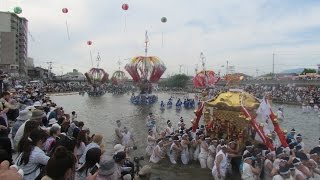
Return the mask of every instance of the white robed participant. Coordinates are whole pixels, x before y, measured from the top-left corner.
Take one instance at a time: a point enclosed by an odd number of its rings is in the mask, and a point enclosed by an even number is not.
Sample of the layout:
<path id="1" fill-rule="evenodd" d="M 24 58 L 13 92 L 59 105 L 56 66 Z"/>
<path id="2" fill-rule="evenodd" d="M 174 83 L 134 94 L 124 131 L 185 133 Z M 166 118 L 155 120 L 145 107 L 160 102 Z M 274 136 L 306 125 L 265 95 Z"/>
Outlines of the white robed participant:
<path id="1" fill-rule="evenodd" d="M 214 165 L 212 169 L 212 174 L 214 178 L 214 180 L 223 180 L 225 179 L 228 165 L 227 147 L 227 145 L 225 144 L 221 146 L 221 150 L 216 154 Z"/>
<path id="2" fill-rule="evenodd" d="M 189 141 L 188 136 L 189 135 L 185 134 L 182 136 L 181 145 L 182 150 L 181 155 L 181 160 L 184 165 L 187 165 L 190 159 L 189 158 L 189 151 L 188 146 L 190 142 Z"/>
<path id="3" fill-rule="evenodd" d="M 283 119 L 284 121 L 284 116 L 282 108 L 279 108 L 277 112 L 277 119 L 282 121 Z"/>
<path id="4" fill-rule="evenodd" d="M 152 155 L 150 157 L 150 162 L 154 163 L 158 163 L 160 160 L 165 158 L 165 156 L 163 156 L 164 152 L 163 151 L 163 141 L 159 141 L 157 145 L 153 150 Z"/>
<path id="5" fill-rule="evenodd" d="M 178 138 L 174 140 L 170 148 L 170 152 L 169 157 L 171 163 L 173 164 L 177 164 L 177 161 L 178 155 L 182 150 L 180 146 L 180 144 Z"/>
<path id="6" fill-rule="evenodd" d="M 149 134 L 147 138 L 147 142 L 146 153 L 147 156 L 151 156 L 156 145 L 156 139 L 153 133 L 153 131 L 151 128 L 149 131 Z"/>
<path id="7" fill-rule="evenodd" d="M 197 134 L 195 137 L 191 142 L 190 154 L 192 154 L 192 156 L 190 158 L 192 157 L 194 161 L 198 160 L 199 155 L 200 151 L 200 144 L 199 137 Z"/>
<path id="8" fill-rule="evenodd" d="M 125 126 L 123 129 L 122 138 L 122 145 L 126 147 L 127 148 L 132 147 L 134 144 L 134 140 L 133 136 L 128 130 Z"/>
<path id="9" fill-rule="evenodd" d="M 198 157 L 200 162 L 201 168 L 207 168 L 207 164 L 208 152 L 208 145 L 204 137 L 204 135 L 200 135 L 201 142 L 200 147 L 200 152 L 199 157 Z M 211 139 L 209 138 L 208 138 L 209 140 Z"/>
<path id="10" fill-rule="evenodd" d="M 207 162 L 207 165 L 210 170 L 212 170 L 213 166 L 214 166 L 214 162 L 216 155 L 216 148 L 218 144 L 218 141 L 216 140 L 212 140 L 210 145 L 208 149 L 209 151 Z"/>

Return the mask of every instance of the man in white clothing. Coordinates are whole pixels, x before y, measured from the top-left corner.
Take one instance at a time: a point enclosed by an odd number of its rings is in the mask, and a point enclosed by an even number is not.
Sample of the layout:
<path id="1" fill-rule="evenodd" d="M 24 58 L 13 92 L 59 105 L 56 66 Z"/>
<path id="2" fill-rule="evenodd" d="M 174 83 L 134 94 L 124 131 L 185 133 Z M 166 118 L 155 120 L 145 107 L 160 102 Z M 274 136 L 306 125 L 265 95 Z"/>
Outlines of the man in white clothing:
<path id="1" fill-rule="evenodd" d="M 212 169 L 212 174 L 214 178 L 214 180 L 224 180 L 226 176 L 227 168 L 228 164 L 227 149 L 227 145 L 225 144 L 224 143 L 221 147 L 221 149 L 217 154 L 215 159 L 214 166 Z"/>
<path id="2" fill-rule="evenodd" d="M 122 142 L 123 135 L 122 134 L 123 130 L 121 126 L 121 121 L 119 120 L 116 121 L 117 127 L 115 129 L 115 144 L 121 144 Z"/>

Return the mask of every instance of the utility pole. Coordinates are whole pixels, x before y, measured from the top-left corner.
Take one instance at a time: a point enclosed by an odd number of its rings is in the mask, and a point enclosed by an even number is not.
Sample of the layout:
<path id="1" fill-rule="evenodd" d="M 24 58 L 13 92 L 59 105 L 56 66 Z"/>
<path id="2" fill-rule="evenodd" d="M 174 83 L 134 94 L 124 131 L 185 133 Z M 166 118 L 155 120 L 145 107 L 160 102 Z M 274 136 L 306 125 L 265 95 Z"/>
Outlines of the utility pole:
<path id="1" fill-rule="evenodd" d="M 181 74 L 181 69 L 183 65 L 179 65 L 179 74 Z"/>
<path id="2" fill-rule="evenodd" d="M 275 53 L 272 54 L 273 58 L 272 71 L 273 79 L 275 79 L 275 70 L 274 72 L 275 68 L 275 63 L 274 65 L 275 59 Z"/>
<path id="3" fill-rule="evenodd" d="M 200 58 L 202 65 L 203 71 L 205 71 L 205 67 L 206 59 L 203 52 L 200 53 Z"/>
<path id="4" fill-rule="evenodd" d="M 48 65 L 48 79 L 51 79 L 51 75 L 52 67 L 53 62 L 51 61 L 45 63 L 49 64 Z"/>
<path id="5" fill-rule="evenodd" d="M 226 75 L 230 74 L 229 73 L 229 63 L 227 59 L 226 71 Z"/>

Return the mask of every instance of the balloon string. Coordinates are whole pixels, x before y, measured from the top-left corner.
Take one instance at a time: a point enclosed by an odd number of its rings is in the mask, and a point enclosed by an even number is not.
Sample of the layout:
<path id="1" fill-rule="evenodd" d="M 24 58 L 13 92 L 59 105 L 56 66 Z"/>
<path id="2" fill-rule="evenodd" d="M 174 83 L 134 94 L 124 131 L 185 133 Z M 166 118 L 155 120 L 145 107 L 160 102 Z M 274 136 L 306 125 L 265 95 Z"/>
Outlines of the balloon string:
<path id="1" fill-rule="evenodd" d="M 93 68 L 93 63 L 92 56 L 91 47 L 90 50 L 90 58 L 92 66 Z"/>
<path id="2" fill-rule="evenodd" d="M 164 42 L 163 35 L 163 31 L 162 33 L 162 48 L 163 46 Z"/>
<path id="3" fill-rule="evenodd" d="M 125 23 L 124 28 L 124 32 L 126 32 L 126 13 L 125 15 Z"/>
<path id="4" fill-rule="evenodd" d="M 66 26 L 68 38 L 69 41 L 70 39 L 70 37 L 68 23 L 66 19 Z"/>

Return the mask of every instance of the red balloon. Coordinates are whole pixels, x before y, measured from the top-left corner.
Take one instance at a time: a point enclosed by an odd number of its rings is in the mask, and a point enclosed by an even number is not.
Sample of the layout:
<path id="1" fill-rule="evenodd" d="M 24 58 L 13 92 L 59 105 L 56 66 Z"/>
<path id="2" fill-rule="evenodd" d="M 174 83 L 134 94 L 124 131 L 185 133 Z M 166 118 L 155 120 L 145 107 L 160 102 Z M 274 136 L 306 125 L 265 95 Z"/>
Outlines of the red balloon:
<path id="1" fill-rule="evenodd" d="M 64 13 L 68 13 L 68 9 L 67 8 L 63 8 L 62 11 Z"/>
<path id="2" fill-rule="evenodd" d="M 127 11 L 129 7 L 128 4 L 122 4 L 122 9 L 126 11 L 126 9 Z"/>
<path id="3" fill-rule="evenodd" d="M 87 45 L 92 45 L 92 41 L 87 41 Z"/>

